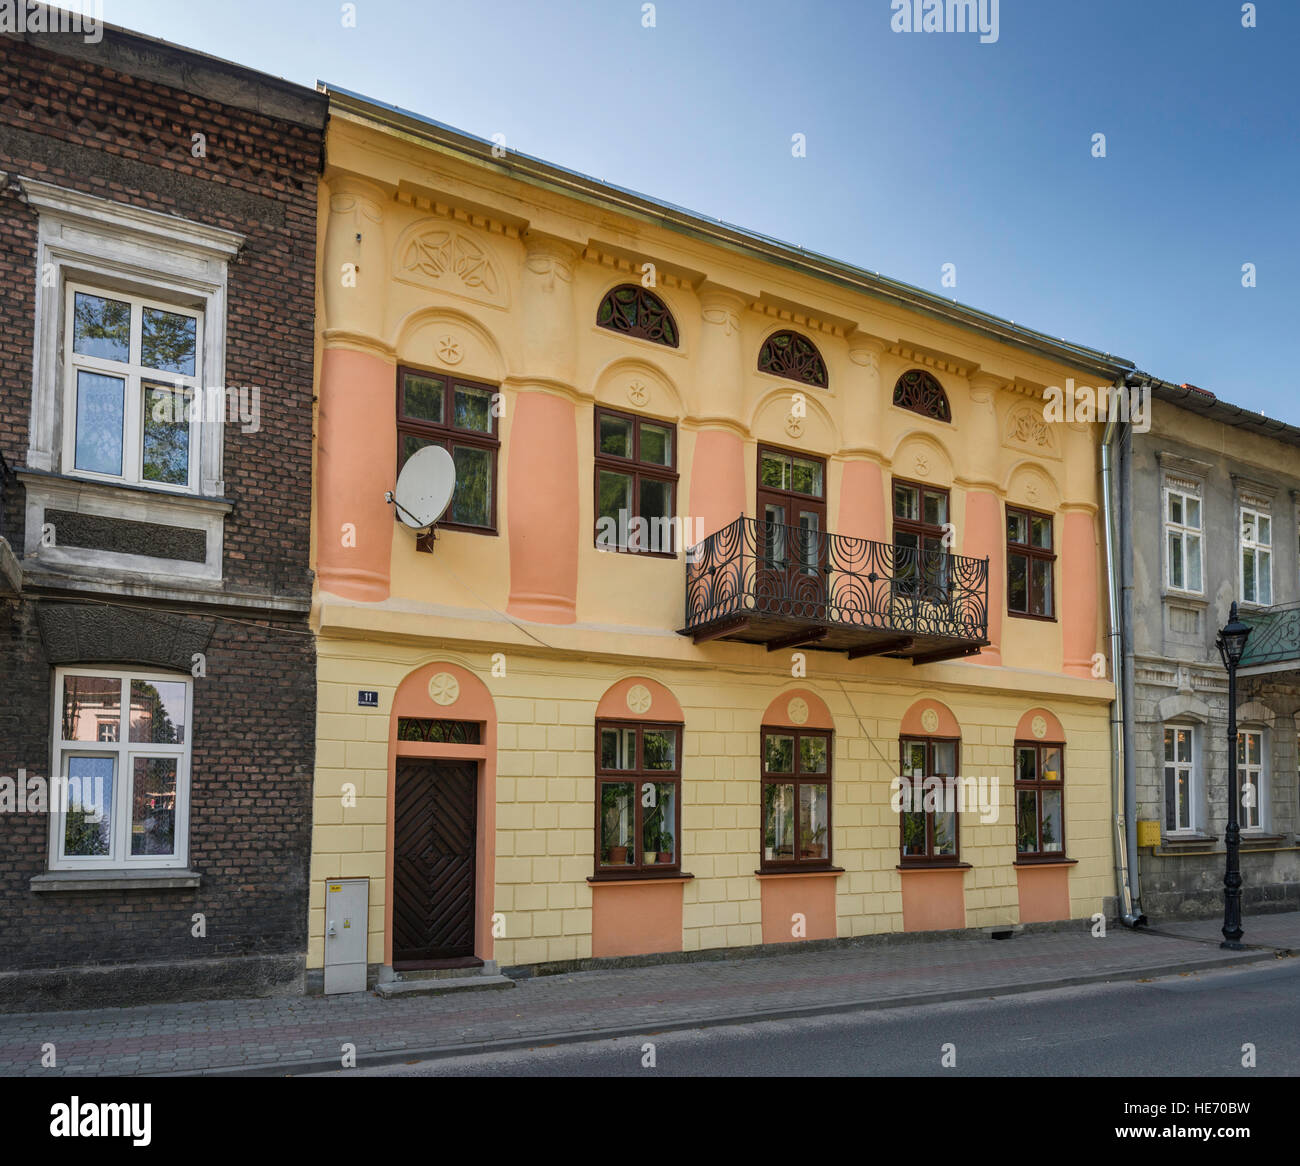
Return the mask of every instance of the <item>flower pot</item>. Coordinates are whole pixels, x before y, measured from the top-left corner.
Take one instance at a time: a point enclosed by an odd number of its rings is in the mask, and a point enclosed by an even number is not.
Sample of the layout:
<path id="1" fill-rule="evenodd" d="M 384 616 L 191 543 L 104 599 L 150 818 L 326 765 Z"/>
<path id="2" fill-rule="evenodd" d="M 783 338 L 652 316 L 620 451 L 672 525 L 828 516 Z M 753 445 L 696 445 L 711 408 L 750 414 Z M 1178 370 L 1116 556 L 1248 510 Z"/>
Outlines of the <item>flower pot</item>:
<path id="1" fill-rule="evenodd" d="M 674 857 L 672 852 L 659 852 L 657 856 L 657 862 L 661 864 L 668 863 L 672 863 Z"/>
<path id="2" fill-rule="evenodd" d="M 654 851 L 645 851 L 644 853 L 643 860 L 645 864 L 653 864 L 657 862 L 658 858 L 658 852 Z"/>
<path id="3" fill-rule="evenodd" d="M 803 851 L 804 857 L 815 858 L 820 858 L 824 856 L 824 848 L 822 844 L 812 843 L 804 844 Z"/>
<path id="4" fill-rule="evenodd" d="M 625 865 L 627 862 L 629 848 L 625 846 L 611 846 L 609 849 L 609 864 L 614 865 Z"/>

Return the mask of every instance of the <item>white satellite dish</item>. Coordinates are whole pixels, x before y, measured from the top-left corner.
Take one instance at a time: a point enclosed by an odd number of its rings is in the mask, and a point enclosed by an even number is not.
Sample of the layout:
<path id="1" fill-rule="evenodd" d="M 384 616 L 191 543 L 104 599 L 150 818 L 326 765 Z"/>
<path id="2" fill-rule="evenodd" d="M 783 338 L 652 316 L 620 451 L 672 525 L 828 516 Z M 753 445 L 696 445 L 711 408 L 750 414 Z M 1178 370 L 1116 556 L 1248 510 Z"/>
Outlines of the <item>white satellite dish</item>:
<path id="1" fill-rule="evenodd" d="M 387 497 L 396 504 L 399 517 L 408 526 L 418 530 L 428 529 L 443 515 L 451 501 L 455 486 L 456 472 L 452 456 L 442 446 L 430 445 L 420 449 L 408 458 L 399 476 L 395 490 Z"/>

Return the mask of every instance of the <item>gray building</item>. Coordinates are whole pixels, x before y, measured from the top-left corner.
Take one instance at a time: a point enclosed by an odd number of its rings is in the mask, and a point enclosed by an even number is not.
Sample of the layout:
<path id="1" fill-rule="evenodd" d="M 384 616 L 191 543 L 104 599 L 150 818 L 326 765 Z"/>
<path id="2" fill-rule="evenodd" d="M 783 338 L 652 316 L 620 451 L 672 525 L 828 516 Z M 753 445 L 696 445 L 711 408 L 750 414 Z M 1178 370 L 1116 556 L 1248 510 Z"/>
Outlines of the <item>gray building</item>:
<path id="1" fill-rule="evenodd" d="M 1214 641 L 1234 600 L 1252 632 L 1238 675 L 1237 748 L 1241 801 L 1243 904 L 1248 923 L 1250 911 L 1300 908 L 1300 821 L 1297 738 L 1300 703 L 1300 430 L 1228 404 L 1196 387 L 1153 384 L 1149 432 L 1126 429 L 1119 460 L 1122 518 L 1132 550 L 1119 562 L 1125 593 L 1121 636 L 1129 690 L 1129 751 L 1138 822 L 1138 885 L 1142 910 L 1152 922 L 1179 916 L 1207 916 L 1222 910 L 1228 771 L 1228 678 Z"/>

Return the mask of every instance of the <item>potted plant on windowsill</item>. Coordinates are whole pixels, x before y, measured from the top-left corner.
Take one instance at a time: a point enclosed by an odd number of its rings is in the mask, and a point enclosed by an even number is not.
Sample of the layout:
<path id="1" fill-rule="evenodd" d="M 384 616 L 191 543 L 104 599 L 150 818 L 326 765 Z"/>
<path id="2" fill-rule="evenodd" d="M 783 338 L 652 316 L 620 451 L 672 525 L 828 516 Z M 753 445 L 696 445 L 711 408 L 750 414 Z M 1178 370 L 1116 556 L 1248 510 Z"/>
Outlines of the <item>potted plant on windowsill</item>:
<path id="1" fill-rule="evenodd" d="M 623 845 L 621 846 L 609 846 L 608 851 L 607 865 L 626 865 L 628 861 L 629 846 Z"/>
<path id="2" fill-rule="evenodd" d="M 827 828 L 823 825 L 810 833 L 805 835 L 802 844 L 802 855 L 806 858 L 823 858 L 825 854 L 824 840 Z"/>
<path id="3" fill-rule="evenodd" d="M 669 864 L 673 862 L 675 841 L 670 831 L 664 830 L 658 834 L 658 845 L 657 862 L 661 864 Z"/>

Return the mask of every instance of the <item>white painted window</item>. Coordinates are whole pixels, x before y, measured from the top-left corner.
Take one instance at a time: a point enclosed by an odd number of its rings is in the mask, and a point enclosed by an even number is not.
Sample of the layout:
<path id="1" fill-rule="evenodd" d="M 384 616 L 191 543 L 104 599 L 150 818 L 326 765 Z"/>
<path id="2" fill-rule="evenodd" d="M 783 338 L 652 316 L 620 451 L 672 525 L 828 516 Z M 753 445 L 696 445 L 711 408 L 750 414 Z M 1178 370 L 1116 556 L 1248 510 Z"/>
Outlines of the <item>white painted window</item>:
<path id="1" fill-rule="evenodd" d="M 1265 750 L 1265 734 L 1260 730 L 1242 730 L 1238 732 L 1237 749 L 1237 775 L 1239 794 L 1238 816 L 1241 830 L 1260 830 L 1265 819 L 1265 807 L 1267 791 L 1267 766 Z"/>
<path id="2" fill-rule="evenodd" d="M 1199 794 L 1198 779 L 1195 762 L 1195 729 L 1186 725 L 1168 725 L 1164 729 L 1165 819 L 1167 833 L 1195 830 L 1196 825 L 1196 807 Z"/>
<path id="3" fill-rule="evenodd" d="M 51 823 L 50 862 L 51 870 L 119 870 L 185 867 L 187 862 L 190 755 L 192 731 L 192 686 L 189 678 L 173 674 L 71 667 L 57 670 L 54 697 L 52 771 L 48 806 Z"/>
<path id="4" fill-rule="evenodd" d="M 1196 495 L 1182 490 L 1165 489 L 1165 525 L 1167 572 L 1166 580 L 1168 588 L 1198 594 L 1202 593 L 1202 528 L 1201 499 Z"/>
<path id="5" fill-rule="evenodd" d="M 142 297 L 70 282 L 66 289 L 64 320 L 64 366 L 65 374 L 63 464 L 66 474 L 193 493 L 198 487 L 199 418 L 204 410 L 198 375 L 204 338 L 203 313 L 156 297 Z"/>
<path id="6" fill-rule="evenodd" d="M 1240 575 L 1240 594 L 1244 602 L 1261 605 L 1272 604 L 1271 577 L 1271 517 L 1267 512 L 1243 506 L 1241 510 Z"/>

